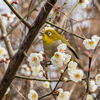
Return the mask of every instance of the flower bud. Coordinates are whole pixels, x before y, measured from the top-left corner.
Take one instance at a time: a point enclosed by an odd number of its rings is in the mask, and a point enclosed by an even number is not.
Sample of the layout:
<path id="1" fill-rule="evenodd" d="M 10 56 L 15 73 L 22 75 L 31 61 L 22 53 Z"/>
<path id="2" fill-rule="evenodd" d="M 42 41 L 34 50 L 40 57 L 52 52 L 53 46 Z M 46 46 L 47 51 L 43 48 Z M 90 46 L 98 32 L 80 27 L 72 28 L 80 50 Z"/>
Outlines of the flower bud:
<path id="1" fill-rule="evenodd" d="M 63 74 L 64 72 L 64 70 L 61 70 L 60 73 Z"/>
<path id="2" fill-rule="evenodd" d="M 65 76 L 63 80 L 66 82 L 68 80 L 67 76 L 66 78 Z"/>

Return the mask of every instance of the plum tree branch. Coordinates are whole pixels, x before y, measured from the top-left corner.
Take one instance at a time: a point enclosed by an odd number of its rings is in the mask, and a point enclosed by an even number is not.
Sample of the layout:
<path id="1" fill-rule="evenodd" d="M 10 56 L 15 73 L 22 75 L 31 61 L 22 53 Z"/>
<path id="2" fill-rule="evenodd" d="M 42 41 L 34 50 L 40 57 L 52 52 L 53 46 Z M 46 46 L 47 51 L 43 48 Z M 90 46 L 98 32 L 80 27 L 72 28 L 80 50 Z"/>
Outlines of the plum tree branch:
<path id="1" fill-rule="evenodd" d="M 3 39 L 5 43 L 10 59 L 13 55 L 13 51 L 10 41 L 8 37 L 6 37 L 7 34 L 6 29 L 3 23 L 3 20 L 0 12 L 0 28 L 2 33 Z"/>
<path id="2" fill-rule="evenodd" d="M 52 8 L 52 6 L 50 4 L 54 5 L 55 4 L 57 0 L 47 0 L 49 1 L 45 3 L 43 7 L 42 7 L 40 12 L 36 19 L 32 25 L 32 29 L 31 27 L 30 29 L 22 44 L 19 49 L 17 53 L 12 57 L 10 62 L 9 65 L 8 69 L 7 70 L 0 83 L 0 100 L 2 100 L 3 97 L 8 87 L 11 83 L 18 69 L 24 58 L 24 56 L 23 52 L 27 52 L 29 49 L 33 41 L 37 34 L 38 34 L 39 30 L 45 22 L 49 13 Z"/>

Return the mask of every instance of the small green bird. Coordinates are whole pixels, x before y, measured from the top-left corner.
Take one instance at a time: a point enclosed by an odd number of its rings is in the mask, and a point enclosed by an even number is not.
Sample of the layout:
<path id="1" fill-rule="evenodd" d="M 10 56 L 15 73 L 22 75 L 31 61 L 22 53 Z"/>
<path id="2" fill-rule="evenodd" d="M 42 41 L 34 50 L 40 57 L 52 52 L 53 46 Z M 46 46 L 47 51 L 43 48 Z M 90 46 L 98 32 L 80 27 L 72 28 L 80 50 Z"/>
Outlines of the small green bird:
<path id="1" fill-rule="evenodd" d="M 70 54 L 72 57 L 73 60 L 75 54 L 76 58 L 79 58 L 77 53 L 74 49 L 65 38 L 64 38 L 55 31 L 49 28 L 47 28 L 44 32 L 44 34 L 42 34 L 42 38 L 43 42 L 44 51 L 49 58 L 50 58 L 55 54 L 53 53 L 57 52 L 57 48 L 59 44 L 65 43 L 67 46 L 67 48 L 66 53 Z"/>

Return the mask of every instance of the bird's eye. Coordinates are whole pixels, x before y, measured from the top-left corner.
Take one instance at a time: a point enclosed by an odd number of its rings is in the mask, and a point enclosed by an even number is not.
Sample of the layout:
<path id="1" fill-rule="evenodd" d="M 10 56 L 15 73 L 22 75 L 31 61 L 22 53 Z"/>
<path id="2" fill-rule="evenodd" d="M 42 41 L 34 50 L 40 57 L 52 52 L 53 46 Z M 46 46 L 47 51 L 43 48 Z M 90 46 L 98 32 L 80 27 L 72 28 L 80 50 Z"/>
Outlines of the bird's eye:
<path id="1" fill-rule="evenodd" d="M 51 36 L 53 34 L 50 32 L 48 32 L 48 35 Z"/>

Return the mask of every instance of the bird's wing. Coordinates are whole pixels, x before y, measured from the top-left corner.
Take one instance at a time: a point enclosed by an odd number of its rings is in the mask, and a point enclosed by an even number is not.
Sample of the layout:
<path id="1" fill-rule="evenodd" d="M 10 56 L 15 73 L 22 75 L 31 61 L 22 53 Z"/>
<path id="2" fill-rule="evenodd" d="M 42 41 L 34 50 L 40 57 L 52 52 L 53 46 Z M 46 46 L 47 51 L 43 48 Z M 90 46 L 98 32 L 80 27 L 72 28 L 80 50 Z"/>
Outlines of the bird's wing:
<path id="1" fill-rule="evenodd" d="M 76 51 L 75 50 L 69 43 L 66 39 L 62 37 L 61 41 L 67 45 L 67 46 L 73 53 L 76 57 L 77 58 L 79 59 L 79 57 Z"/>

